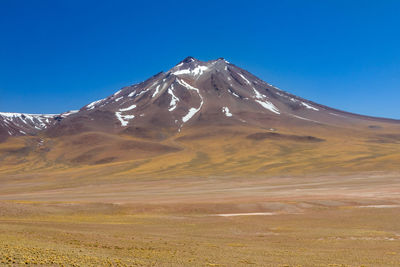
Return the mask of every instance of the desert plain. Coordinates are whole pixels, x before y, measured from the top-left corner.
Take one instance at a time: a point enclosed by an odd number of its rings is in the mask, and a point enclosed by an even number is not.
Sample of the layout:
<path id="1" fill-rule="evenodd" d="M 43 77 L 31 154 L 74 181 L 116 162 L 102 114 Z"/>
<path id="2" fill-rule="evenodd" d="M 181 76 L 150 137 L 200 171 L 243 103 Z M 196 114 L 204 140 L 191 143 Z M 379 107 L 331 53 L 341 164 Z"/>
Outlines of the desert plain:
<path id="1" fill-rule="evenodd" d="M 237 177 L 232 176 L 163 178 L 139 177 L 133 180 L 105 180 L 100 184 L 71 185 L 63 188 L 56 188 L 49 180 L 32 178 L 19 180 L 14 177 L 7 182 L 3 181 L 0 191 L 0 263 L 7 266 L 31 265 L 48 266 L 255 266 L 400 266 L 400 201 L 399 197 L 400 183 L 398 173 L 366 172 L 356 174 L 289 176 L 272 176 L 261 179 L 257 176 Z M 32 184 L 42 186 L 33 189 Z"/>

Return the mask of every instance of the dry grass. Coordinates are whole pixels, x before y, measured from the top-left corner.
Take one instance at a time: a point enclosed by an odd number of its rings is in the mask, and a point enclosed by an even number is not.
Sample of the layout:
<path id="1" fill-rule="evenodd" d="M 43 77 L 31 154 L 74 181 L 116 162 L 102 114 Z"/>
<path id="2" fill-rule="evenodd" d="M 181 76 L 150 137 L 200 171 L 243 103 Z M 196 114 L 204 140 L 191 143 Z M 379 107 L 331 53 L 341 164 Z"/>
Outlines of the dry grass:
<path id="1" fill-rule="evenodd" d="M 187 128 L 177 135 L 162 141 L 135 138 L 130 136 L 109 134 L 97 132 L 85 133 L 73 136 L 64 136 L 59 138 L 31 137 L 12 138 L 4 143 L 0 143 L 0 177 L 17 174 L 64 176 L 73 176 L 119 178 L 131 179 L 138 176 L 162 178 L 169 177 L 229 175 L 238 176 L 256 175 L 261 176 L 322 174 L 331 173 L 353 173 L 369 171 L 399 171 L 400 153 L 400 136 L 393 134 L 400 131 L 400 125 L 380 123 L 381 129 L 368 128 L 368 125 L 357 125 L 353 128 L 344 128 L 320 125 L 309 127 L 301 126 L 294 128 L 287 128 L 283 125 L 277 127 L 278 131 L 268 135 L 268 130 L 257 128 L 236 126 Z M 261 133 L 267 137 L 259 139 L 248 138 Z M 44 140 L 43 145 L 39 144 L 40 138 Z M 325 140 L 317 142 L 311 140 Z"/>
<path id="2" fill-rule="evenodd" d="M 178 213 L 169 214 L 139 213 L 128 207 L 110 206 L 104 207 L 100 204 L 92 204 L 103 210 L 90 215 L 80 209 L 86 209 L 84 204 L 76 204 L 74 209 L 66 208 L 59 204 L 25 204 L 7 203 L 2 205 L 13 205 L 13 209 L 26 209 L 34 213 L 45 214 L 44 210 L 51 209 L 53 214 L 41 215 L 24 215 L 4 216 L 0 222 L 0 262 L 6 263 L 81 266 L 97 266 L 101 265 L 130 266 L 243 266 L 251 265 L 258 266 L 398 266 L 400 262 L 399 242 L 400 243 L 399 209 L 369 209 L 334 207 L 308 201 L 289 205 L 307 204 L 313 206 L 299 214 L 283 214 L 271 216 L 254 216 L 220 217 L 203 214 L 190 215 Z"/>
<path id="3" fill-rule="evenodd" d="M 280 177 L 264 179 L 257 177 L 238 178 L 230 177 L 209 178 L 202 181 L 195 177 L 163 180 L 155 179 L 140 179 L 123 183 L 107 183 L 100 185 L 34 191 L 10 194 L 1 193 L 0 212 L 0 261 L 5 265 L 30 264 L 64 266 L 294 266 L 398 266 L 400 262 L 400 207 L 400 181 L 397 174 L 375 174 L 368 175 L 305 177 Z M 275 215 L 222 217 L 216 214 L 267 212 Z"/>
<path id="4" fill-rule="evenodd" d="M 400 181 L 399 176 L 400 144 L 393 132 L 399 131 L 398 126 L 381 123 L 380 128 L 369 129 L 367 125 L 334 129 L 317 125 L 313 130 L 313 136 L 326 141 L 308 142 L 317 139 L 300 137 L 309 135 L 310 129 L 305 128 L 288 129 L 281 125 L 273 125 L 282 136 L 261 135 L 257 140 L 245 138 L 264 130 L 241 127 L 219 127 L 183 130 L 181 134 L 162 141 L 148 140 L 98 133 L 89 133 L 56 139 L 37 137 L 12 138 L 0 145 L 0 261 L 1 265 L 84 266 L 337 266 L 400 266 L 400 207 Z M 275 215 L 224 217 L 214 216 L 218 214 L 264 212 Z M 369 205 L 394 205 L 387 208 L 357 208 Z M 38 145 L 40 138 L 44 138 L 43 145 Z"/>

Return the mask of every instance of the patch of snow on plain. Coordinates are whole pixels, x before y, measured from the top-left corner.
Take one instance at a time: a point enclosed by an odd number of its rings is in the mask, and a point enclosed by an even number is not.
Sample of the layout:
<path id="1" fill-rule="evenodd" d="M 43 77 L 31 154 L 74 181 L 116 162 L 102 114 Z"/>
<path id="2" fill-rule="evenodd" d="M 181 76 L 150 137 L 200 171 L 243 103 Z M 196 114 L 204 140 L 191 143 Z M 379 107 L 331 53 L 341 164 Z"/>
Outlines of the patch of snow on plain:
<path id="1" fill-rule="evenodd" d="M 231 112 L 230 114 L 230 111 L 228 107 L 223 107 L 222 110 L 224 114 L 228 117 L 232 117 L 233 116 Z"/>
<path id="2" fill-rule="evenodd" d="M 359 206 L 359 208 L 399 208 L 400 206 L 400 205 L 395 205 L 391 204 L 393 205 L 373 205 Z"/>
<path id="3" fill-rule="evenodd" d="M 244 216 L 255 216 L 270 215 L 274 215 L 277 213 L 269 212 L 255 212 L 251 213 L 239 213 L 223 214 L 217 214 L 213 216 L 227 217 Z"/>

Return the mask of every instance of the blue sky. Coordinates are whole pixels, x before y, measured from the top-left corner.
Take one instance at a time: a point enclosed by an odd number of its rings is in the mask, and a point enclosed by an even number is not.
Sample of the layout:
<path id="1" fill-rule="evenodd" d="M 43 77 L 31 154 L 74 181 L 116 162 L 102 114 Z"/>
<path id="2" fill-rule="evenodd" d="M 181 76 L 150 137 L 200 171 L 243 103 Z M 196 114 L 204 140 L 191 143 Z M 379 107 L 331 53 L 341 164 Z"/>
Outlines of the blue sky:
<path id="1" fill-rule="evenodd" d="M 287 91 L 322 104 L 356 113 L 400 119 L 400 1 L 343 1 L 339 0 L 311 1 L 233 1 L 100 1 L 48 0 L 28 1 L 2 0 L 0 6 L 0 111 L 35 113 L 57 113 L 79 108 L 92 101 L 108 96 L 124 86 L 139 82 L 160 71 L 167 70 L 189 55 L 202 60 L 208 60 L 222 57 L 267 81 Z"/>

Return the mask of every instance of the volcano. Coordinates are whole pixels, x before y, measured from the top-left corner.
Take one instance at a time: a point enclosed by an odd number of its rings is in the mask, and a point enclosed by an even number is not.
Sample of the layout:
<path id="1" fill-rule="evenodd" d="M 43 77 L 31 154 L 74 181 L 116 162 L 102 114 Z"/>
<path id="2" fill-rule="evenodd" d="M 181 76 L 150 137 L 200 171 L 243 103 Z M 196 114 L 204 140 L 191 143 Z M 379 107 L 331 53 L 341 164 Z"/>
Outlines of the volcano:
<path id="1" fill-rule="evenodd" d="M 106 98 L 92 102 L 79 110 L 56 115 L 35 115 L 12 113 L 0 113 L 0 135 L 4 138 L 15 137 L 27 147 L 20 156 L 34 158 L 38 163 L 42 161 L 76 165 L 95 165 L 119 162 L 129 162 L 135 165 L 137 160 L 147 159 L 153 163 L 158 161 L 156 169 L 161 171 L 207 167 L 215 170 L 242 169 L 248 167 L 253 171 L 285 170 L 292 169 L 299 161 L 313 169 L 321 161 L 326 169 L 332 168 L 337 159 L 334 155 L 345 154 L 339 161 L 355 160 L 349 165 L 358 169 L 363 169 L 375 146 L 396 145 L 400 142 L 400 123 L 396 120 L 364 116 L 334 109 L 291 94 L 262 80 L 222 58 L 203 62 L 190 56 L 166 72 L 161 72 L 141 83 L 125 87 Z M 2 160 L 9 162 L 17 155 L 9 151 L 3 154 Z M 38 153 L 34 143 L 38 140 L 41 148 L 41 160 L 34 156 Z M 396 153 L 389 154 L 383 153 L 379 156 L 391 159 Z M 318 160 L 314 162 L 306 160 L 313 160 L 312 152 Z"/>
<path id="2" fill-rule="evenodd" d="M 84 107 L 78 112 L 51 128 L 48 132 L 53 136 L 78 133 L 84 131 L 106 131 L 104 132 L 139 134 L 140 131 L 152 133 L 160 138 L 166 138 L 188 127 L 199 125 L 248 125 L 269 129 L 281 124 L 294 125 L 312 125 L 316 124 L 333 125 L 352 125 L 368 121 L 388 121 L 384 119 L 380 119 L 357 115 L 337 110 L 300 98 L 263 81 L 250 73 L 230 63 L 222 58 L 205 62 L 196 59 L 192 57 L 188 57 L 167 72 L 160 72 L 144 82 L 131 86 L 125 87 L 107 98 L 92 102 Z"/>

